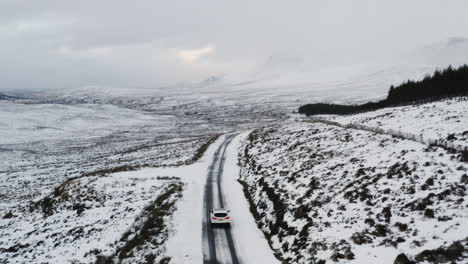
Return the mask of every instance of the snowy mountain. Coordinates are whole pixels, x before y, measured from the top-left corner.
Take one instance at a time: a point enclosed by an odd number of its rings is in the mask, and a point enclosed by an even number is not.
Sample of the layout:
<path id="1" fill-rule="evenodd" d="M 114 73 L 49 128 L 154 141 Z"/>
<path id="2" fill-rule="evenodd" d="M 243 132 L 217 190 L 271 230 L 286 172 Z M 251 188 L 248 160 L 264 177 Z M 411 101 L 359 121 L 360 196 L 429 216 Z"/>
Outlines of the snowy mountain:
<path id="1" fill-rule="evenodd" d="M 160 108 L 169 108 L 184 105 L 194 110 L 213 107 L 214 102 L 217 106 L 236 104 L 247 106 L 254 105 L 277 104 L 288 110 L 305 103 L 324 102 L 347 103 L 356 103 L 385 97 L 391 85 L 396 85 L 409 79 L 419 79 L 439 68 L 444 68 L 449 65 L 458 66 L 468 62 L 468 38 L 450 38 L 446 40 L 432 44 L 398 56 L 362 59 L 359 63 L 343 61 L 339 63 L 315 64 L 314 59 L 291 51 L 273 54 L 267 57 L 255 67 L 244 74 L 238 75 L 227 74 L 211 76 L 198 82 L 188 83 L 178 83 L 162 87 L 125 87 L 91 86 L 50 90 L 16 92 L 19 96 L 45 102 L 72 103 L 104 103 L 117 104 L 133 108 L 149 110 Z"/>

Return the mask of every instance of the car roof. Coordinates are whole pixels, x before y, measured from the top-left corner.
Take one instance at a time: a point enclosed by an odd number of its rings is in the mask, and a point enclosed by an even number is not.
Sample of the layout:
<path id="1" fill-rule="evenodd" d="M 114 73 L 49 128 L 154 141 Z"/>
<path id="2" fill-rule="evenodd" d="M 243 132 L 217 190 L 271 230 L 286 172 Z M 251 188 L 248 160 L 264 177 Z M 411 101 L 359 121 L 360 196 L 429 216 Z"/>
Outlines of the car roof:
<path id="1" fill-rule="evenodd" d="M 212 211 L 218 213 L 226 213 L 229 211 L 227 209 L 221 208 L 213 208 Z"/>

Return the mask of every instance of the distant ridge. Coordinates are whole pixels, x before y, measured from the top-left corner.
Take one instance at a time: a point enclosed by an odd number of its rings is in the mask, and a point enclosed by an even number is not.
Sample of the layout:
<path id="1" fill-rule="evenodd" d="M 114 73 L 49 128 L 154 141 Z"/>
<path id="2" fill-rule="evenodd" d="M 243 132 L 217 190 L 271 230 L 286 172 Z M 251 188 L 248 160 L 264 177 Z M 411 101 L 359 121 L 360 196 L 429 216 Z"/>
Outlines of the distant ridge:
<path id="1" fill-rule="evenodd" d="M 298 112 L 302 114 L 310 115 L 325 114 L 339 114 L 337 115 L 351 114 L 359 112 L 376 110 L 386 107 L 390 107 L 409 104 L 426 103 L 454 97 L 460 97 L 464 100 L 468 100 L 468 65 L 465 64 L 455 69 L 450 66 L 443 70 L 436 70 L 433 75 L 428 75 L 419 81 L 413 81 L 409 80 L 396 87 L 392 85 L 389 90 L 388 95 L 385 99 L 375 102 L 370 102 L 358 105 L 350 105 L 328 104 L 323 103 L 307 104 L 299 107 Z"/>
<path id="2" fill-rule="evenodd" d="M 6 100 L 11 101 L 16 99 L 15 97 L 3 94 L 0 93 L 0 100 Z"/>

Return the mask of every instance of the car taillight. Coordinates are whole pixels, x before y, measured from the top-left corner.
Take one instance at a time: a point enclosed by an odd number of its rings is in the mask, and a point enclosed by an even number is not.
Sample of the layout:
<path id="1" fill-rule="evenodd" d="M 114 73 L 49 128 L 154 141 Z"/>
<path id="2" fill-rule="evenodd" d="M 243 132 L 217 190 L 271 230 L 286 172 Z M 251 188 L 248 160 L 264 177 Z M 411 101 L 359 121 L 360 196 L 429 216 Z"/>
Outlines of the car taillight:
<path id="1" fill-rule="evenodd" d="M 218 219 L 216 217 L 212 217 L 213 221 L 214 220 Z"/>
<path id="2" fill-rule="evenodd" d="M 226 219 L 230 219 L 229 215 L 228 217 L 224 218 Z"/>

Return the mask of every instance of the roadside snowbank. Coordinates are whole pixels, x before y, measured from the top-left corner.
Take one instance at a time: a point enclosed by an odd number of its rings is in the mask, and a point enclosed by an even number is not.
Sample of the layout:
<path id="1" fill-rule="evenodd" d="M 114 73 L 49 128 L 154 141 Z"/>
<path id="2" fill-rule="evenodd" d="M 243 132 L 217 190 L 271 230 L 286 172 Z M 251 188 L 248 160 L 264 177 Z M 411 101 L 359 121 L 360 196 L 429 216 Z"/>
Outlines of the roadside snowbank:
<path id="1" fill-rule="evenodd" d="M 454 241 L 462 241 L 468 237 L 468 203 L 466 186 L 468 182 L 468 168 L 457 153 L 450 153 L 440 148 L 431 148 L 413 141 L 399 139 L 384 135 L 316 123 L 312 124 L 300 123 L 255 130 L 245 142 L 241 151 L 241 179 L 247 186 L 247 190 L 254 202 L 257 213 L 260 217 L 259 224 L 267 236 L 271 236 L 272 246 L 287 263 L 306 263 L 323 260 L 341 263 L 392 263 L 400 252 L 415 258 L 424 251 L 450 246 Z"/>
<path id="2" fill-rule="evenodd" d="M 249 204 L 244 195 L 241 184 L 238 181 L 240 174 L 240 168 L 238 164 L 238 156 L 241 145 L 250 132 L 239 135 L 232 140 L 226 151 L 224 172 L 222 181 L 222 185 L 226 206 L 231 212 L 232 223 L 231 226 L 236 251 L 242 263 L 267 263 L 271 264 L 280 263 L 279 260 L 274 257 L 273 252 L 261 230 L 257 227 L 256 223 L 249 209 Z"/>

